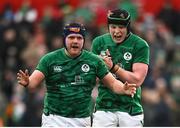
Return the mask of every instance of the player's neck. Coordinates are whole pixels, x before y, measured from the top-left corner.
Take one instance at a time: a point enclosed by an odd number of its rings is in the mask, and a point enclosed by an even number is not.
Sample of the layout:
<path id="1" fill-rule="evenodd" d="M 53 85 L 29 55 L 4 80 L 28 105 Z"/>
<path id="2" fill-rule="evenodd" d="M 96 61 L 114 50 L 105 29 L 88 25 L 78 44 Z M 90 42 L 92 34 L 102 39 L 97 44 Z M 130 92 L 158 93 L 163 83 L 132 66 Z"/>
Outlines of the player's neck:
<path id="1" fill-rule="evenodd" d="M 75 54 L 73 55 L 68 52 L 66 48 L 65 50 L 65 54 L 71 58 L 76 58 L 80 56 L 82 52 L 81 50 L 79 54 Z"/>

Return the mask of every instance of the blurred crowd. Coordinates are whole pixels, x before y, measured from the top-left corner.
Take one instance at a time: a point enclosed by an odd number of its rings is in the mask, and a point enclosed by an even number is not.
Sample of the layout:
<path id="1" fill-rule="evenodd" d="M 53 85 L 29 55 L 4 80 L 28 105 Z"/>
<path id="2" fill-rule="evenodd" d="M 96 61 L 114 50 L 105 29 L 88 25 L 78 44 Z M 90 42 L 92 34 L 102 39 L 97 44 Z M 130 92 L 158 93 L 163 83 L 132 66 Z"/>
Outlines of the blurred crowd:
<path id="1" fill-rule="evenodd" d="M 53 5 L 47 5 L 43 10 L 41 16 L 39 16 L 39 11 L 31 5 L 31 0 L 23 0 L 21 6 L 14 12 L 12 4 L 6 3 L 1 10 L 0 15 L 0 126 L 40 126 L 43 102 L 43 98 L 45 90 L 43 85 L 35 90 L 28 90 L 25 88 L 18 86 L 16 79 L 16 74 L 19 69 L 28 69 L 32 72 L 41 57 L 48 52 L 62 47 L 62 37 L 61 37 L 63 25 L 71 21 L 77 21 L 82 23 L 86 26 L 87 32 L 85 47 L 88 51 L 91 46 L 91 42 L 94 37 L 107 32 L 107 28 L 106 15 L 108 10 L 114 8 L 122 8 L 126 9 L 131 13 L 132 19 L 131 26 L 132 32 L 136 33 L 147 41 L 150 47 L 150 63 L 148 75 L 142 87 L 142 100 L 144 109 L 145 119 L 144 126 L 180 126 L 180 23 L 180 8 L 177 4 L 177 2 L 171 2 L 174 0 L 160 0 L 163 4 L 153 11 L 148 11 L 151 5 L 147 6 L 144 6 L 144 1 L 149 2 L 149 0 L 73 0 L 57 0 L 57 4 Z M 92 93 L 93 98 L 97 96 L 97 90 Z"/>

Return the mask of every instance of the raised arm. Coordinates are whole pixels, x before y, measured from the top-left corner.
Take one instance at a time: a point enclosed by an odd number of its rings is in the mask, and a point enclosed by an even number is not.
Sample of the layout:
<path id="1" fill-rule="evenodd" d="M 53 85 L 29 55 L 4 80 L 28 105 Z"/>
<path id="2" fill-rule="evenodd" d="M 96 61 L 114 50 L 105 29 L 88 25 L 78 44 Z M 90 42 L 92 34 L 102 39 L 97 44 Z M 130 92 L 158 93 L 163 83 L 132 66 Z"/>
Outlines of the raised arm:
<path id="1" fill-rule="evenodd" d="M 17 78 L 19 85 L 30 88 L 31 89 L 33 89 L 40 85 L 42 81 L 43 81 L 45 76 L 44 75 L 43 73 L 37 70 L 35 70 L 30 76 L 27 69 L 23 72 L 24 71 L 20 70 L 19 71 L 17 74 Z"/>
<path id="2" fill-rule="evenodd" d="M 132 67 L 132 71 L 129 71 L 125 70 L 118 65 L 113 65 L 113 63 L 111 59 L 111 56 L 108 50 L 106 51 L 106 55 L 102 57 L 102 58 L 106 64 L 109 68 L 112 73 L 113 73 L 124 82 L 127 81 L 130 83 L 134 83 L 138 86 L 140 86 L 143 82 L 147 74 L 148 70 L 148 65 L 144 63 L 134 63 Z"/>
<path id="3" fill-rule="evenodd" d="M 115 65 L 114 69 L 115 67 L 117 71 L 114 72 L 116 75 L 117 76 L 123 81 L 126 81 L 137 84 L 139 86 L 142 84 L 147 74 L 148 69 L 148 65 L 143 63 L 134 63 L 133 65 L 132 72 L 128 71 L 127 71 L 123 69 L 117 65 Z"/>

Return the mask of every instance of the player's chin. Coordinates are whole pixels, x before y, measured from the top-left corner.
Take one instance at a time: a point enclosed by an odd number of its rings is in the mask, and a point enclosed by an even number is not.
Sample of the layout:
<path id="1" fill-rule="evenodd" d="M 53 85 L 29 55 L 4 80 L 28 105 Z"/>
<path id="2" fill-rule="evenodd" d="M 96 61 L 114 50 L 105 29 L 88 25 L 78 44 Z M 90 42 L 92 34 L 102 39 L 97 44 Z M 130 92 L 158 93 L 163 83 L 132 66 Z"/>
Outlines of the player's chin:
<path id="1" fill-rule="evenodd" d="M 76 55 L 80 54 L 81 50 L 80 48 L 73 48 L 72 47 L 71 52 L 73 55 Z"/>
<path id="2" fill-rule="evenodd" d="M 123 42 L 123 39 L 121 38 L 113 38 L 114 42 L 119 43 Z"/>

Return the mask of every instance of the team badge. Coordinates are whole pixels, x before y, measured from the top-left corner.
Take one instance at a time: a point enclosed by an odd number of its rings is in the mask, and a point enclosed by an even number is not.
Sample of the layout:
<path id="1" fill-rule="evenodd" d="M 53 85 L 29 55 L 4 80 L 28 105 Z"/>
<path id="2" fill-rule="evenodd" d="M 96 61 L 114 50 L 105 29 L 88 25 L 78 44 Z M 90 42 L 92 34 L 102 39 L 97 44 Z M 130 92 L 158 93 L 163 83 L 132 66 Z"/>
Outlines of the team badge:
<path id="1" fill-rule="evenodd" d="M 132 54 L 130 52 L 126 52 L 124 55 L 124 59 L 127 60 L 127 61 L 132 59 Z"/>
<path id="2" fill-rule="evenodd" d="M 89 65 L 87 64 L 83 64 L 81 68 L 83 72 L 88 72 L 90 69 Z"/>

